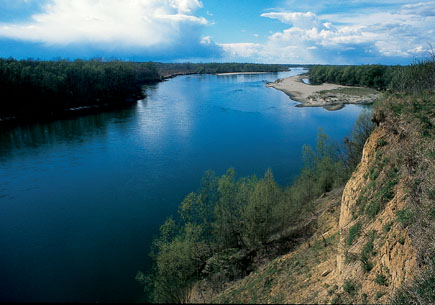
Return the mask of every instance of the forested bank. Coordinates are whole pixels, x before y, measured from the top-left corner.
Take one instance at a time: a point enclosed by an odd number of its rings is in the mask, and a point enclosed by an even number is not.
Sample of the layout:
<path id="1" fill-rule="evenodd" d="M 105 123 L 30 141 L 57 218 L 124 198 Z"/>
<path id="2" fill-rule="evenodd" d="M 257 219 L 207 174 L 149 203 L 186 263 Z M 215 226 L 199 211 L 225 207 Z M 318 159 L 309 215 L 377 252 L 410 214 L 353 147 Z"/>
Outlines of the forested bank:
<path id="1" fill-rule="evenodd" d="M 337 84 L 353 86 L 360 86 L 372 88 L 383 91 L 388 90 L 392 92 L 403 92 L 409 94 L 421 94 L 426 93 L 433 94 L 435 86 L 435 65 L 434 60 L 435 54 L 431 54 L 431 58 L 425 60 L 421 60 L 407 66 L 366 65 L 354 66 L 340 66 L 320 65 L 311 67 L 309 71 L 309 79 L 311 84 L 333 83 Z"/>
<path id="2" fill-rule="evenodd" d="M 273 72 L 288 71 L 290 65 L 268 64 L 240 63 L 155 63 L 156 66 L 159 72 L 162 77 L 168 77 L 176 75 L 185 74 L 210 74 L 223 73 L 246 72 Z"/>
<path id="3" fill-rule="evenodd" d="M 136 63 L 115 61 L 107 62 L 96 60 L 85 61 L 81 60 L 72 61 L 40 61 L 28 60 L 0 59 L 0 118 L 13 117 L 35 118 L 55 115 L 67 109 L 89 106 L 103 106 L 121 104 L 127 101 L 143 98 L 142 86 L 147 82 L 158 81 L 160 77 L 153 63 Z"/>
<path id="4" fill-rule="evenodd" d="M 0 122 L 14 122 L 18 119 L 26 121 L 55 117 L 68 111 L 86 111 L 114 107 L 121 107 L 144 97 L 143 86 L 148 83 L 160 81 L 164 78 L 181 74 L 243 72 L 275 72 L 289 70 L 287 65 L 277 65 L 237 63 L 208 63 L 204 64 L 184 63 L 166 63 L 110 61 L 106 62 L 98 59 L 86 61 L 82 60 L 69 61 L 65 60 L 48 61 L 30 60 L 0 59 Z"/>

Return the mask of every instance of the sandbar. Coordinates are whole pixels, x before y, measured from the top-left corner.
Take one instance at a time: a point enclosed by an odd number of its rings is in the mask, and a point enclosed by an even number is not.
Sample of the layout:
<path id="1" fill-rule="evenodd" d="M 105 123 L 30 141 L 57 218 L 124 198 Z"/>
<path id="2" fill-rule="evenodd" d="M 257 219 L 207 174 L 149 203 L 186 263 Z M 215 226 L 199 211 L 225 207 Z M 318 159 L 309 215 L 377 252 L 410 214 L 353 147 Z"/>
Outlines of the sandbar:
<path id="1" fill-rule="evenodd" d="M 301 79 L 308 77 L 305 75 L 298 75 L 287 78 L 280 79 L 265 86 L 272 87 L 285 93 L 293 100 L 301 103 L 302 104 L 297 106 L 308 107 L 322 107 L 335 105 L 354 104 L 368 104 L 372 103 L 380 96 L 380 92 L 373 89 L 366 88 L 325 83 L 321 85 L 313 85 L 305 84 Z"/>

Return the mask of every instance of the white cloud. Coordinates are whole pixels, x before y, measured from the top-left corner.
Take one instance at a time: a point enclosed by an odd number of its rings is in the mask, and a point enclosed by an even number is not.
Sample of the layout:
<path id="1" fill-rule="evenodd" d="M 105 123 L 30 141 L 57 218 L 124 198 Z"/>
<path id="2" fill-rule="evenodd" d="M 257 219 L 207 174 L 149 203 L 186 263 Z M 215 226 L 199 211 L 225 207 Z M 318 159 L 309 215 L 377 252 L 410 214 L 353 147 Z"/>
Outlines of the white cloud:
<path id="1" fill-rule="evenodd" d="M 0 37 L 45 43 L 49 45 L 64 45 L 79 43 L 85 43 L 102 47 L 121 48 L 131 47 L 148 48 L 158 47 L 162 48 L 178 43 L 187 37 L 189 41 L 196 39 L 199 45 L 201 38 L 200 31 L 207 23 L 206 18 L 194 16 L 195 11 L 202 7 L 202 2 L 195 0 L 78 0 L 71 1 L 67 0 L 53 0 L 44 6 L 43 12 L 32 16 L 30 21 L 23 23 L 0 23 Z"/>
<path id="2" fill-rule="evenodd" d="M 406 14 L 410 14 L 424 16 L 435 16 L 435 7 L 434 2 L 420 2 L 422 3 L 410 4 L 404 5 L 401 9 L 400 13 Z"/>
<path id="3" fill-rule="evenodd" d="M 317 17 L 314 13 L 310 12 L 302 13 L 304 12 L 272 12 L 268 13 L 264 13 L 260 16 L 273 19 L 277 19 L 282 22 L 293 26 L 298 28 L 307 29 L 314 27 L 320 27 L 321 25 Z"/>
<path id="4" fill-rule="evenodd" d="M 221 45 L 233 55 L 252 57 L 253 61 L 281 62 L 296 63 L 301 62 L 324 63 L 363 63 L 371 60 L 375 62 L 390 57 L 402 58 L 411 60 L 416 57 L 426 56 L 427 50 L 427 42 L 434 44 L 435 14 L 435 2 L 402 5 L 399 9 L 388 11 L 361 11 L 349 13 L 340 13 L 333 15 L 317 15 L 312 12 L 271 12 L 262 14 L 261 16 L 279 20 L 283 23 L 292 26 L 282 31 L 272 33 L 265 44 L 233 44 Z"/>

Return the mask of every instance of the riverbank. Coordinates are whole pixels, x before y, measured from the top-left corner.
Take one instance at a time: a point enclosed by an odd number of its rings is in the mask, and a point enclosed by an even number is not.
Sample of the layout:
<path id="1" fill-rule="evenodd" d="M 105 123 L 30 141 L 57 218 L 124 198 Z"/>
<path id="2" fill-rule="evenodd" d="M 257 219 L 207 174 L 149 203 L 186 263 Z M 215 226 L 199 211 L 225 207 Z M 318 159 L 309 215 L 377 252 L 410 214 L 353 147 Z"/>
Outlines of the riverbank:
<path id="1" fill-rule="evenodd" d="M 293 100 L 301 103 L 298 107 L 328 107 L 332 110 L 338 109 L 345 104 L 371 104 L 380 96 L 380 92 L 373 89 L 359 87 L 355 87 L 324 83 L 321 85 L 308 85 L 301 80 L 307 76 L 305 75 L 297 75 L 290 77 L 276 80 L 275 82 L 269 83 L 265 86 L 279 90 L 285 93 Z"/>
<path id="2" fill-rule="evenodd" d="M 217 76 L 236 75 L 244 75 L 259 74 L 274 73 L 272 72 L 232 72 L 230 73 L 216 73 Z"/>

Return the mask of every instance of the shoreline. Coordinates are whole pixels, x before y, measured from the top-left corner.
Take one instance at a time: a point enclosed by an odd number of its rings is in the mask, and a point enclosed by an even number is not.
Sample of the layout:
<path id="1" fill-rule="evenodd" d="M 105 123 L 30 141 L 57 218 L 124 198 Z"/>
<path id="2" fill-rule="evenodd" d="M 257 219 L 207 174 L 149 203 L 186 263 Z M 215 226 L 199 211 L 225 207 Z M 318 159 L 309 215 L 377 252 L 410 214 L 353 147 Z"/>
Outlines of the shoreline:
<path id="1" fill-rule="evenodd" d="M 227 73 L 216 73 L 215 75 L 219 76 L 232 75 L 242 75 L 259 74 L 275 73 L 277 72 L 229 72 Z"/>
<path id="2" fill-rule="evenodd" d="M 307 77 L 306 73 L 277 80 L 273 82 L 266 84 L 266 87 L 276 89 L 283 92 L 288 95 L 290 99 L 300 103 L 297 107 L 324 107 L 329 110 L 339 110 L 341 105 L 350 104 L 371 104 L 380 96 L 380 92 L 373 89 L 325 83 L 321 85 L 309 85 L 303 82 L 302 79 Z"/>

